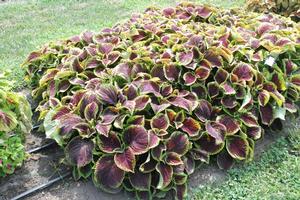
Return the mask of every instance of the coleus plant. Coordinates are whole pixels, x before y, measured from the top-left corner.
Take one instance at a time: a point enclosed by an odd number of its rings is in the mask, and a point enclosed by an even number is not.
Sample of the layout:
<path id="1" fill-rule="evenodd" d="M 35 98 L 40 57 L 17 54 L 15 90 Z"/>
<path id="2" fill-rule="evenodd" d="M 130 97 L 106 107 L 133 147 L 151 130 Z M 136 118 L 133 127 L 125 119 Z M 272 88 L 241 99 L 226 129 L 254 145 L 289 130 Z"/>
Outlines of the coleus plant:
<path id="1" fill-rule="evenodd" d="M 277 1 L 271 0 L 248 0 L 246 4 L 246 9 L 256 12 L 274 12 L 274 13 L 282 15 L 286 17 L 291 17 L 291 19 L 299 23 L 300 19 L 300 1 L 298 0 L 275 0 Z"/>
<path id="2" fill-rule="evenodd" d="M 135 14 L 126 23 L 107 28 L 98 33 L 87 31 L 78 36 L 65 40 L 48 44 L 38 51 L 32 52 L 24 64 L 29 79 L 33 88 L 32 95 L 39 103 L 40 120 L 44 120 L 44 127 L 47 137 L 55 139 L 65 150 L 66 160 L 69 164 L 74 166 L 73 174 L 76 179 L 92 176 L 95 184 L 107 192 L 115 193 L 123 189 L 135 193 L 138 199 L 150 199 L 154 197 L 164 197 L 168 191 L 173 190 L 177 199 L 182 199 L 186 196 L 187 186 L 187 179 L 201 163 L 209 163 L 210 159 L 215 157 L 220 168 L 228 169 L 237 161 L 252 161 L 255 141 L 262 138 L 265 128 L 278 129 L 288 113 L 298 113 L 295 102 L 299 101 L 300 80 L 299 61 L 300 48 L 299 26 L 288 19 L 272 14 L 260 14 L 235 10 L 224 10 L 212 7 L 187 3 L 182 3 L 174 7 L 162 9 L 149 8 L 142 14 Z"/>
<path id="3" fill-rule="evenodd" d="M 11 87 L 12 83 L 4 78 L 8 75 L 5 73 L 1 73 L 0 76 L 0 177 L 5 176 L 14 172 L 17 167 L 21 166 L 25 158 L 25 152 L 23 144 L 25 138 L 25 134 L 31 130 L 31 117 L 32 115 L 30 106 L 25 97 L 22 95 L 11 91 Z"/>

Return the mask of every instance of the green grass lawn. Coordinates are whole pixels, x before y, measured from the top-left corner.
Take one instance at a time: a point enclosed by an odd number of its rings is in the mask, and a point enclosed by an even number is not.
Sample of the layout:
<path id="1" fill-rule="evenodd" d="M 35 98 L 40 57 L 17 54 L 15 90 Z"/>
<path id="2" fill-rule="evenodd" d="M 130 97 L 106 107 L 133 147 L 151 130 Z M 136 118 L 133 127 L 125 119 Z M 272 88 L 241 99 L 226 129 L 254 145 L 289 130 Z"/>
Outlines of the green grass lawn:
<path id="1" fill-rule="evenodd" d="M 228 172 L 228 180 L 224 182 L 220 182 L 213 185 L 208 185 L 202 188 L 195 188 L 189 198 L 196 200 L 300 200 L 300 150 L 299 145 L 300 143 L 299 130 L 297 136 L 293 138 L 293 144 L 291 144 L 292 135 L 287 138 L 281 138 L 268 150 L 264 153 L 259 160 L 251 163 L 248 163 L 241 167 L 233 169 Z"/>
<path id="2" fill-rule="evenodd" d="M 12 73 L 11 78 L 16 80 L 16 86 L 21 86 L 24 84 L 23 77 L 23 72 L 20 67 L 20 65 L 29 53 L 44 44 L 50 41 L 61 39 L 80 33 L 85 30 L 99 31 L 105 27 L 110 27 L 117 23 L 127 20 L 132 13 L 143 11 L 147 6 L 154 5 L 160 7 L 164 7 L 176 4 L 177 0 L 84 0 L 31 0 L 13 1 L 5 3 L 0 3 L 0 70 L 7 69 L 12 69 Z M 244 0 L 230 1 L 232 0 L 198 0 L 198 2 L 212 3 L 219 6 L 226 7 L 239 6 L 243 5 Z"/>
<path id="3" fill-rule="evenodd" d="M 78 34 L 84 30 L 91 30 L 96 31 L 100 30 L 104 27 L 110 27 L 116 23 L 124 21 L 134 12 L 139 12 L 145 9 L 147 6 L 154 5 L 161 7 L 165 7 L 169 5 L 173 5 L 178 1 L 170 0 L 80 0 L 75 1 L 61 0 L 42 0 L 36 1 L 31 0 L 27 1 L 14 1 L 6 3 L 0 3 L 0 70 L 9 69 L 13 70 L 10 78 L 16 80 L 16 86 L 20 87 L 24 85 L 23 76 L 23 72 L 20 65 L 29 53 L 45 43 Z M 298 148 L 299 152 L 300 137 L 290 136 L 290 140 L 282 138 L 257 161 L 251 163 L 237 169 L 229 171 L 228 180 L 217 184 L 205 186 L 204 188 L 195 188 L 189 198 L 198 200 L 203 199 L 207 200 L 216 199 L 246 199 L 252 200 L 256 199 L 295 200 L 300 199 L 300 159 L 299 154 L 290 154 L 291 148 Z M 202 0 L 197 2 L 213 3 L 218 6 L 224 7 L 241 6 L 244 4 L 244 0 L 233 1 L 229 0 Z"/>

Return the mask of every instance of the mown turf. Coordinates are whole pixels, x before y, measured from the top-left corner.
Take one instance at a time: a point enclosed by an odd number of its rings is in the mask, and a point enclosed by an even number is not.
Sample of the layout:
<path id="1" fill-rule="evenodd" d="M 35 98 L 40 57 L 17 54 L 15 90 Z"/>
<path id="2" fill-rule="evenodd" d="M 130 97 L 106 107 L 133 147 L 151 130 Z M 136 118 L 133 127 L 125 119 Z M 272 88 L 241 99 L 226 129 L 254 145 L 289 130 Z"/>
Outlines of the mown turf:
<path id="1" fill-rule="evenodd" d="M 299 129 L 292 132 L 288 138 L 281 138 L 268 150 L 264 153 L 259 160 L 251 163 L 244 164 L 244 166 L 234 169 L 228 171 L 228 181 L 216 183 L 213 185 L 208 185 L 202 188 L 194 188 L 192 195 L 189 195 L 189 199 L 198 200 L 300 200 L 300 132 Z"/>
<path id="2" fill-rule="evenodd" d="M 6 3 L 0 3 L 0 70 L 9 69 L 13 70 L 10 78 L 16 80 L 16 86 L 21 86 L 24 84 L 23 77 L 23 72 L 20 65 L 29 53 L 44 44 L 50 41 L 61 39 L 80 33 L 85 30 L 98 31 L 105 27 L 110 27 L 117 23 L 124 21 L 134 12 L 140 12 L 150 5 L 161 7 L 165 7 L 169 5 L 174 5 L 180 1 L 170 0 L 85 0 L 87 1 L 79 0 L 75 1 L 65 0 L 26 0 L 21 1 L 10 1 Z M 232 1 L 230 0 L 199 0 L 195 2 L 213 3 L 213 4 L 224 7 L 241 6 L 245 0 Z"/>

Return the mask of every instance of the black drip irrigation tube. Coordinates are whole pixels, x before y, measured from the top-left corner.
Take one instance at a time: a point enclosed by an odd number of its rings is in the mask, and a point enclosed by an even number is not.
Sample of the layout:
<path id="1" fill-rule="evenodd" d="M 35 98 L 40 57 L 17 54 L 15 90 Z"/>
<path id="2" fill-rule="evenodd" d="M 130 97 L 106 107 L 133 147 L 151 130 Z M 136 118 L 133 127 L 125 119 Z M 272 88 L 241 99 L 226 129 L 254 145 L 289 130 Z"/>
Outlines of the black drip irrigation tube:
<path id="1" fill-rule="evenodd" d="M 41 124 L 39 124 L 34 126 L 33 126 L 31 130 L 31 131 L 35 130 L 39 128 Z M 8 136 L 11 137 L 16 136 L 16 134 L 14 133 Z"/>
<path id="2" fill-rule="evenodd" d="M 52 142 L 49 142 L 41 146 L 37 147 L 34 148 L 27 151 L 27 153 L 32 154 L 32 153 L 36 153 L 53 145 L 54 144 L 56 143 L 54 141 L 50 141 Z"/>
<path id="3" fill-rule="evenodd" d="M 42 184 L 34 187 L 12 198 L 11 200 L 18 200 L 23 199 L 36 193 L 51 186 L 52 185 L 68 177 L 71 175 L 71 172 L 67 172 L 62 175 L 60 175 L 57 177 L 53 179 L 49 180 L 45 183 Z M 41 146 L 28 150 L 27 153 L 32 154 L 30 153 L 35 153 L 42 150 L 47 148 L 55 144 L 55 141 L 51 141 L 51 142 L 45 144 Z M 34 125 L 31 131 L 38 129 L 41 126 L 39 125 Z"/>
<path id="4" fill-rule="evenodd" d="M 66 172 L 66 173 L 60 176 L 58 176 L 58 177 L 48 181 L 48 182 L 45 183 L 34 187 L 22 193 L 11 199 L 12 200 L 17 200 L 24 199 L 26 197 L 33 195 L 33 194 L 46 188 L 47 188 L 55 183 L 56 183 L 64 179 L 65 178 L 69 177 L 71 174 L 71 172 Z"/>
<path id="5" fill-rule="evenodd" d="M 53 145 L 54 143 L 55 145 L 55 141 L 51 141 L 51 142 L 45 144 L 38 147 L 36 147 L 27 151 L 27 153 L 31 154 L 32 153 L 36 153 Z M 40 124 L 33 126 L 31 130 L 32 131 L 38 129 L 40 126 Z M 15 134 L 12 134 L 8 137 L 13 137 L 17 135 L 14 133 Z"/>
<path id="6" fill-rule="evenodd" d="M 42 124 L 38 124 L 34 126 L 33 126 L 31 130 L 32 131 L 38 129 L 41 125 Z"/>
<path id="7" fill-rule="evenodd" d="M 32 153 L 36 153 L 53 145 L 54 143 L 55 145 L 55 141 L 51 141 L 51 142 L 45 144 L 38 147 L 36 147 L 27 151 L 27 153 L 31 154 Z M 40 124 L 33 126 L 31 130 L 32 131 L 38 129 L 40 126 Z"/>

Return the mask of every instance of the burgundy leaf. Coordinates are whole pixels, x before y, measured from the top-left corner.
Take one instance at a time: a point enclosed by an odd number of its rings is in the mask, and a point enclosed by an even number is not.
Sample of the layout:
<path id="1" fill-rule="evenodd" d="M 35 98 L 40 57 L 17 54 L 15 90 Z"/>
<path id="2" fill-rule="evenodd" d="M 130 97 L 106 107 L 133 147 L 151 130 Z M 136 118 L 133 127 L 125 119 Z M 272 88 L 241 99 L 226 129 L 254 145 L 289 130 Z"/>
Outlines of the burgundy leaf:
<path id="1" fill-rule="evenodd" d="M 102 102 L 107 104 L 114 105 L 118 102 L 118 94 L 117 90 L 114 86 L 110 85 L 100 85 L 97 90 L 97 94 L 98 93 L 100 98 Z"/>
<path id="2" fill-rule="evenodd" d="M 159 129 L 167 130 L 167 129 L 169 126 L 169 122 L 168 117 L 164 114 L 160 113 L 158 114 L 151 119 L 151 128 L 153 129 L 157 129 L 161 130 Z"/>
<path id="3" fill-rule="evenodd" d="M 129 123 L 127 124 L 136 125 L 140 125 L 144 126 L 145 122 L 145 116 L 143 115 L 136 115 L 131 117 L 130 117 L 127 122 Z"/>
<path id="4" fill-rule="evenodd" d="M 231 157 L 236 158 L 234 159 L 242 160 L 246 159 L 247 156 L 249 151 L 249 144 L 247 140 L 239 136 L 231 136 L 226 139 L 226 148 Z"/>
<path id="5" fill-rule="evenodd" d="M 196 14 L 202 18 L 206 19 L 211 15 L 212 11 L 210 8 L 203 6 L 198 6 L 195 10 Z"/>
<path id="6" fill-rule="evenodd" d="M 115 132 L 110 132 L 108 136 L 100 135 L 99 137 L 99 141 L 98 143 L 100 150 L 106 153 L 112 153 L 118 150 L 120 150 L 121 146 L 121 144 L 120 140 Z"/>
<path id="7" fill-rule="evenodd" d="M 144 95 L 142 96 L 140 96 L 136 98 L 135 98 L 134 102 L 135 100 L 135 109 L 138 110 L 144 110 L 146 107 L 151 101 L 152 100 L 148 97 L 150 96 Z"/>
<path id="8" fill-rule="evenodd" d="M 77 125 L 83 122 L 83 119 L 77 115 L 70 113 L 69 114 L 63 115 L 59 120 L 59 127 L 61 130 L 61 135 L 66 135 L 71 133 L 71 132 L 74 128 Z"/>
<path id="9" fill-rule="evenodd" d="M 223 149 L 224 145 L 224 143 L 216 142 L 216 139 L 211 136 L 207 134 L 203 134 L 197 142 L 196 142 L 199 147 L 199 150 L 201 150 L 210 154 L 211 155 L 217 154 L 218 153 Z"/>
<path id="10" fill-rule="evenodd" d="M 225 70 L 221 68 L 219 68 L 214 77 L 215 81 L 219 84 L 221 84 L 225 82 L 229 76 L 228 72 Z"/>
<path id="11" fill-rule="evenodd" d="M 195 114 L 201 122 L 206 122 L 206 121 L 211 119 L 212 115 L 212 108 L 211 104 L 207 101 L 203 99 L 202 99 L 198 101 L 200 102 L 199 103 L 197 107 L 194 112 Z"/>
<path id="12" fill-rule="evenodd" d="M 131 184 L 136 190 L 143 191 L 148 191 L 150 190 L 151 180 L 151 173 L 143 173 L 138 170 L 133 174 L 130 174 L 129 179 L 129 180 Z"/>
<path id="13" fill-rule="evenodd" d="M 183 155 L 188 151 L 190 143 L 189 144 L 188 136 L 185 134 L 181 132 L 175 131 L 177 132 L 173 132 L 169 139 L 168 139 L 166 144 L 167 146 L 167 151 L 170 152 L 174 152 L 180 155 Z"/>
<path id="14" fill-rule="evenodd" d="M 162 11 L 164 16 L 166 17 L 170 17 L 176 13 L 174 12 L 176 12 L 174 8 L 164 8 L 166 9 L 162 9 L 164 10 Z"/>
<path id="15" fill-rule="evenodd" d="M 214 51 L 210 50 L 208 51 L 207 51 L 204 57 L 208 62 L 211 68 L 212 67 L 221 67 L 222 65 L 222 57 L 215 53 Z"/>
<path id="16" fill-rule="evenodd" d="M 100 122 L 99 121 L 95 127 L 96 131 L 101 135 L 104 135 L 105 137 L 109 137 L 109 133 L 111 128 L 111 125 L 109 124 L 103 124 Z"/>
<path id="17" fill-rule="evenodd" d="M 122 183 L 125 176 L 125 172 L 119 168 L 117 166 L 114 161 L 114 160 L 113 156 L 106 155 L 108 156 L 103 156 L 97 161 L 94 174 L 94 179 L 96 184 L 98 185 L 104 190 L 108 192 L 114 193 L 119 191 L 120 190 L 115 190 L 120 187 Z"/>
<path id="18" fill-rule="evenodd" d="M 246 133 L 249 137 L 254 139 L 255 140 L 260 139 L 262 134 L 262 128 L 259 126 L 255 126 L 251 127 L 248 127 Z"/>
<path id="19" fill-rule="evenodd" d="M 195 75 L 193 73 L 189 72 L 185 73 L 183 76 L 183 80 L 185 81 L 185 85 L 189 86 L 195 83 L 196 79 Z"/>
<path id="20" fill-rule="evenodd" d="M 162 159 L 163 153 L 165 152 L 166 148 L 165 144 L 164 143 L 160 143 L 159 145 L 152 149 L 152 153 L 151 151 L 152 155 L 151 153 L 153 159 L 158 160 L 156 161 L 161 161 Z"/>
<path id="21" fill-rule="evenodd" d="M 159 174 L 160 174 L 159 181 L 159 182 L 156 188 L 158 189 L 162 189 L 165 188 L 171 183 L 173 175 L 173 168 L 170 166 L 163 163 L 159 163 L 156 165 L 156 169 Z"/>
<path id="22" fill-rule="evenodd" d="M 232 109 L 233 108 L 236 106 L 237 106 L 237 102 L 235 97 L 233 96 L 227 96 L 229 95 L 225 96 L 221 99 L 221 104 L 226 108 Z"/>
<path id="23" fill-rule="evenodd" d="M 149 173 L 155 170 L 156 164 L 157 164 L 155 160 L 151 159 L 151 154 L 149 153 L 147 158 L 145 162 L 144 162 L 140 165 L 139 170 L 144 173 Z"/>
<path id="24" fill-rule="evenodd" d="M 115 119 L 119 116 L 119 112 L 117 108 L 113 107 L 107 107 L 103 112 L 101 115 L 102 120 L 101 123 L 101 124 L 106 125 L 112 124 Z"/>
<path id="25" fill-rule="evenodd" d="M 199 160 L 208 164 L 209 164 L 209 160 L 210 158 L 209 153 L 203 150 L 199 149 L 194 149 L 189 153 L 191 153 L 191 157 L 195 160 Z"/>
<path id="26" fill-rule="evenodd" d="M 184 121 L 186 117 L 185 118 L 185 113 L 182 109 L 181 111 L 177 113 L 174 119 L 174 123 L 176 128 L 177 129 L 183 126 L 183 121 Z"/>
<path id="27" fill-rule="evenodd" d="M 66 147 L 65 152 L 67 160 L 73 165 L 78 166 L 76 167 L 81 167 L 85 166 L 91 162 L 93 158 L 93 153 L 94 145 L 92 141 L 82 139 L 79 137 L 75 137 L 70 141 Z"/>
<path id="28" fill-rule="evenodd" d="M 103 54 L 107 54 L 111 52 L 113 49 L 113 44 L 109 43 L 100 43 L 98 46 L 98 51 Z"/>
<path id="29" fill-rule="evenodd" d="M 236 94 L 236 92 L 234 88 L 228 83 L 225 83 L 221 85 L 221 88 L 224 90 L 224 94 L 227 95 L 231 95 Z"/>
<path id="30" fill-rule="evenodd" d="M 149 147 L 149 138 L 148 134 L 146 130 L 143 126 L 135 125 L 130 125 L 124 132 L 124 140 L 126 144 L 130 147 L 134 155 L 137 155 L 142 154 L 147 152 Z"/>
<path id="31" fill-rule="evenodd" d="M 248 64 L 244 63 L 240 63 L 233 69 L 232 73 L 237 76 L 240 81 L 248 81 L 252 80 L 253 76 L 252 71 L 251 72 L 252 67 Z"/>
<path id="32" fill-rule="evenodd" d="M 239 131 L 240 127 L 239 123 L 236 120 L 229 116 L 223 115 L 218 118 L 218 122 L 222 124 L 226 127 L 226 135 L 233 135 Z"/>
<path id="33" fill-rule="evenodd" d="M 52 120 L 60 119 L 62 116 L 67 114 L 71 112 L 71 111 L 68 107 L 64 106 L 61 107 L 57 109 L 55 114 L 53 115 Z"/>
<path id="34" fill-rule="evenodd" d="M 124 152 L 120 153 L 116 153 L 114 156 L 114 161 L 118 168 L 119 168 L 126 172 L 130 172 L 134 173 L 134 169 L 136 164 L 136 161 L 135 156 L 130 148 L 128 150 L 127 148 Z"/>
<path id="35" fill-rule="evenodd" d="M 256 117 L 250 113 L 246 113 L 242 114 L 240 118 L 243 123 L 247 126 L 249 127 L 258 126 L 258 123 Z"/>
<path id="36" fill-rule="evenodd" d="M 93 102 L 89 104 L 88 104 L 85 109 L 84 112 L 85 119 L 88 121 L 95 120 L 96 120 L 98 111 L 99 111 L 99 107 L 98 107 L 97 103 Z"/>
<path id="37" fill-rule="evenodd" d="M 171 82 L 173 82 L 178 81 L 181 71 L 176 65 L 165 65 L 163 68 L 165 78 Z"/>
<path id="38" fill-rule="evenodd" d="M 92 103 L 93 102 L 98 103 L 96 104 L 100 105 L 100 99 L 98 95 L 93 92 L 89 91 L 87 91 L 82 94 L 80 93 L 76 93 L 71 101 L 73 105 L 74 105 L 78 104 L 78 100 L 80 105 L 79 104 L 80 109 L 80 113 L 84 113 L 84 111 L 88 104 Z M 76 94 L 76 98 L 75 96 Z"/>
<path id="39" fill-rule="evenodd" d="M 132 100 L 136 98 L 138 94 L 137 93 L 137 88 L 132 84 L 128 86 L 128 88 L 123 89 L 123 94 L 129 99 L 127 100 Z"/>
<path id="40" fill-rule="evenodd" d="M 107 67 L 108 66 L 113 64 L 118 60 L 120 56 L 120 52 L 116 51 L 114 51 L 110 52 L 102 61 L 102 64 Z"/>
<path id="41" fill-rule="evenodd" d="M 201 66 L 199 67 L 195 70 L 195 73 L 196 77 L 200 80 L 205 80 L 209 77 L 211 69 L 210 68 L 210 67 L 203 66 L 199 65 Z"/>
<path id="42" fill-rule="evenodd" d="M 166 112 L 167 115 L 170 123 L 173 123 L 174 121 L 176 116 L 176 112 L 170 109 L 167 109 Z"/>
<path id="43" fill-rule="evenodd" d="M 151 93 L 155 95 L 156 96 L 160 96 L 160 88 L 158 84 L 159 83 L 155 83 L 157 82 L 146 80 L 148 81 L 143 81 L 140 86 L 140 90 L 142 94 L 146 94 Z"/>
<path id="44" fill-rule="evenodd" d="M 88 69 L 94 69 L 100 66 L 101 65 L 101 61 L 100 61 L 97 59 L 93 58 L 89 60 L 86 62 L 86 64 L 85 68 Z"/>
<path id="45" fill-rule="evenodd" d="M 115 74 L 122 77 L 127 80 L 130 80 L 131 74 L 131 68 L 128 63 L 121 63 L 119 64 L 115 67 L 113 69 L 114 74 Z"/>
<path id="46" fill-rule="evenodd" d="M 219 90 L 219 85 L 215 82 L 210 82 L 210 84 L 209 82 L 207 86 L 208 88 L 208 93 L 211 98 L 213 98 L 217 96 L 218 96 L 220 89 Z"/>
<path id="47" fill-rule="evenodd" d="M 165 163 L 171 166 L 183 164 L 183 161 L 181 160 L 181 156 L 178 154 L 174 152 L 168 152 L 166 155 L 165 161 L 167 162 Z"/>
<path id="48" fill-rule="evenodd" d="M 260 35 L 261 35 L 268 32 L 272 30 L 274 30 L 274 28 L 275 28 L 273 24 L 265 22 L 264 22 L 258 27 L 257 28 L 256 32 Z"/>
<path id="49" fill-rule="evenodd" d="M 217 163 L 219 167 L 219 168 L 227 170 L 231 168 L 233 166 L 234 162 L 233 158 L 229 155 L 227 151 L 222 151 L 222 152 L 218 154 L 217 159 Z"/>
<path id="50" fill-rule="evenodd" d="M 180 64 L 184 66 L 185 66 L 191 63 L 194 57 L 194 55 L 192 51 L 188 51 L 186 52 L 182 52 L 177 55 L 177 60 L 179 63 Z"/>
<path id="51" fill-rule="evenodd" d="M 265 90 L 263 90 L 259 92 L 258 95 L 258 101 L 260 106 L 264 106 L 269 102 L 270 96 L 269 92 Z"/>
<path id="52" fill-rule="evenodd" d="M 168 102 L 174 106 L 182 108 L 189 112 L 192 112 L 195 108 L 197 105 L 196 99 L 190 99 L 186 98 L 189 96 L 176 95 L 178 96 L 172 96 L 168 98 Z M 189 93 L 192 98 L 194 98 L 194 96 L 190 93 Z"/>
<path id="53" fill-rule="evenodd" d="M 199 122 L 194 119 L 190 117 L 188 118 L 186 118 L 183 122 L 183 126 L 180 128 L 185 132 L 191 137 L 197 136 L 200 130 L 201 130 L 201 126 Z"/>
<path id="54" fill-rule="evenodd" d="M 184 173 L 177 174 L 176 175 L 175 170 L 173 170 L 174 176 L 174 178 L 173 179 L 175 184 L 177 185 L 181 185 L 186 183 L 187 181 L 188 176 Z"/>
<path id="55" fill-rule="evenodd" d="M 154 113 L 159 113 L 167 109 L 170 105 L 169 103 L 161 103 L 158 105 L 159 104 L 150 103 L 152 109 Z"/>
<path id="56" fill-rule="evenodd" d="M 74 71 L 80 73 L 84 70 L 79 61 L 78 57 L 75 56 L 72 61 L 71 66 Z"/>
<path id="57" fill-rule="evenodd" d="M 175 199 L 177 200 L 181 200 L 186 199 L 188 188 L 187 190 L 187 186 L 185 182 L 184 184 L 180 185 L 176 185 L 175 189 L 176 193 L 176 195 Z"/>
<path id="58" fill-rule="evenodd" d="M 62 93 L 66 92 L 70 87 L 71 85 L 69 81 L 70 80 L 63 80 L 59 83 L 58 87 L 58 91 Z"/>
<path id="59" fill-rule="evenodd" d="M 267 106 L 261 106 L 259 107 L 261 119 L 262 123 L 266 125 L 271 125 L 271 124 L 273 121 L 274 120 L 273 115 L 273 110 L 270 104 L 265 105 Z"/>
<path id="60" fill-rule="evenodd" d="M 293 113 L 297 112 L 298 109 L 297 108 L 295 104 L 296 103 L 291 102 L 293 101 L 287 100 L 286 101 L 284 104 L 285 109 L 291 113 Z"/>
<path id="61" fill-rule="evenodd" d="M 223 125 L 223 124 L 216 122 L 207 122 L 206 125 L 206 130 L 209 135 L 214 138 L 215 138 L 217 143 L 221 143 L 224 142 L 224 138 L 226 131 L 226 126 Z"/>
<path id="62" fill-rule="evenodd" d="M 82 99 L 86 94 L 85 92 L 81 90 L 82 91 L 77 91 L 72 97 L 70 101 L 70 104 L 74 106 L 77 106 Z M 85 108 L 88 103 L 85 103 L 85 105 L 83 105 L 83 108 Z"/>
<path id="63" fill-rule="evenodd" d="M 185 170 L 189 176 L 190 175 L 193 173 L 194 173 L 195 169 L 195 161 L 189 156 L 184 156 L 183 158 Z"/>
<path id="64" fill-rule="evenodd" d="M 155 148 L 155 147 L 159 145 L 160 141 L 160 139 L 153 131 L 149 131 L 149 149 Z"/>
<path id="65" fill-rule="evenodd" d="M 170 95 L 171 94 L 173 90 L 172 85 L 168 84 L 165 84 L 161 86 L 161 95 L 165 97 Z"/>

